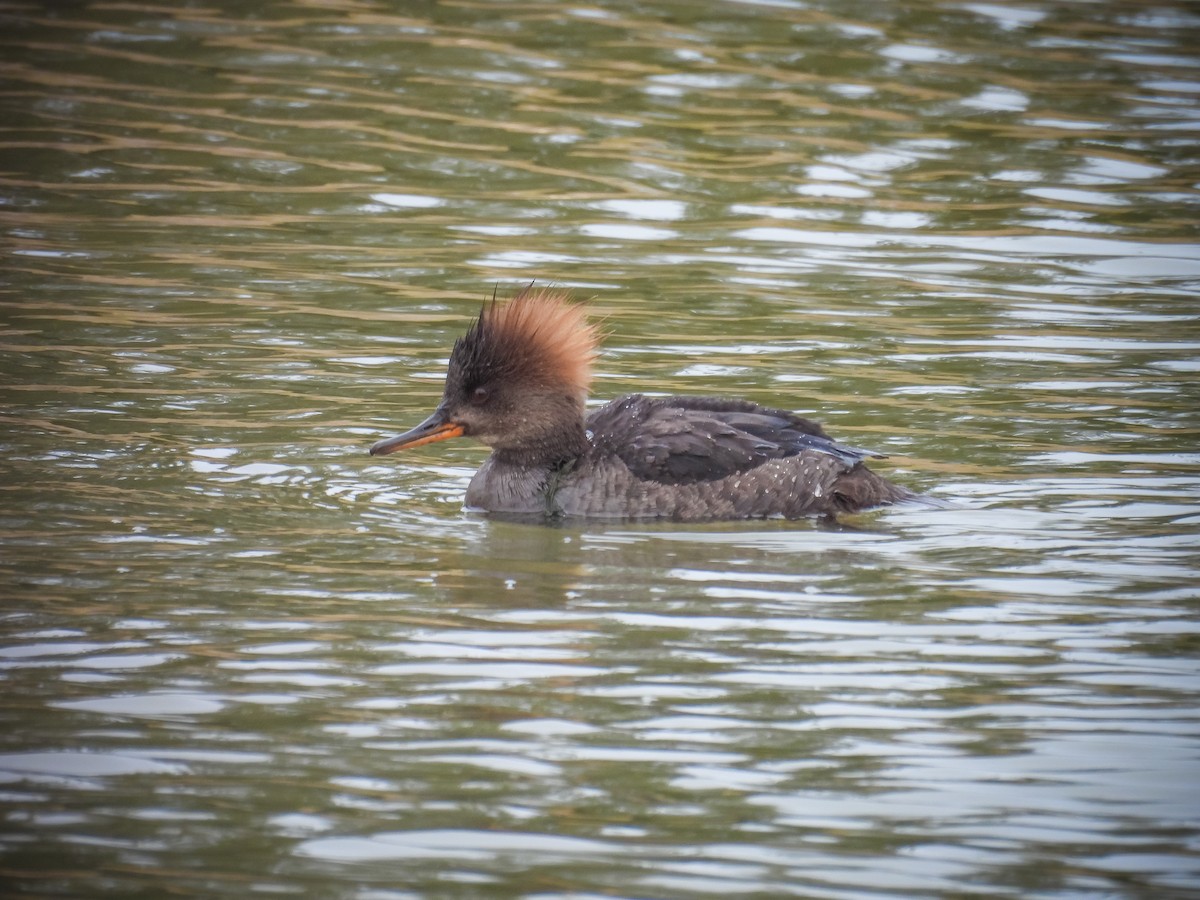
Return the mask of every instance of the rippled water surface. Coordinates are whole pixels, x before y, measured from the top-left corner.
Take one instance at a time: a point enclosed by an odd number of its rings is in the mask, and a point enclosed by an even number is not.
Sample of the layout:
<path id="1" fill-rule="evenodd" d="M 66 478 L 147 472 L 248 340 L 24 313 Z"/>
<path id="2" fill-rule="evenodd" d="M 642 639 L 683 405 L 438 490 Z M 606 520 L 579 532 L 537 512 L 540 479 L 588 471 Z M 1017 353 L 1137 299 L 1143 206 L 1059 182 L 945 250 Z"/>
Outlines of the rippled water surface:
<path id="1" fill-rule="evenodd" d="M 1200 892 L 1200 390 L 1200 181 L 1200 15 L 1191 3 L 501 2 L 160 3 L 0 4 L 0 498 L 0 881 L 7 896 L 429 898 L 928 897 L 1163 898 Z M 487 295 L 535 280 L 575 288 L 605 322 L 596 398 L 633 391 L 739 395 L 801 410 L 847 442 L 888 452 L 881 472 L 951 502 L 947 509 L 896 509 L 844 521 L 530 526 L 463 513 L 461 496 L 484 451 L 453 442 L 371 460 L 367 445 L 424 417 L 438 399 L 447 349 Z"/>

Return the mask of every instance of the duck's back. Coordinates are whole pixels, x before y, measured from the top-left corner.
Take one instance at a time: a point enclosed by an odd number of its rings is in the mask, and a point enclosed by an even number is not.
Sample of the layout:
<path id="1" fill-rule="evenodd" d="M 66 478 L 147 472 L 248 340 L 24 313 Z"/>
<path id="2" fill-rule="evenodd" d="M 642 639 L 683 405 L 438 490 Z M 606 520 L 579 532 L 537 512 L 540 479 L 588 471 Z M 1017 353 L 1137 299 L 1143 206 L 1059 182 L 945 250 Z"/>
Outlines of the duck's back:
<path id="1" fill-rule="evenodd" d="M 817 423 L 782 410 L 763 407 L 744 400 L 677 397 L 653 398 L 635 394 L 614 401 L 592 413 L 587 420 L 590 449 L 558 480 L 553 503 L 566 515 L 669 518 L 678 520 L 727 519 L 779 516 L 792 518 L 851 512 L 912 498 L 914 494 L 872 473 L 862 462 L 872 453 L 834 442 Z"/>

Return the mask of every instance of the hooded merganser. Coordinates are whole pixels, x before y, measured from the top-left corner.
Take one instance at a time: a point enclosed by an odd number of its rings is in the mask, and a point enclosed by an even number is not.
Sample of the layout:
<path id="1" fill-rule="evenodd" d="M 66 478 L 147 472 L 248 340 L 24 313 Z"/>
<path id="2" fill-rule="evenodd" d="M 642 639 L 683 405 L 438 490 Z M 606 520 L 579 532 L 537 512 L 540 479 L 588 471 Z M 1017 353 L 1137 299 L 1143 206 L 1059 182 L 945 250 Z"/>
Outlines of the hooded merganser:
<path id="1" fill-rule="evenodd" d="M 585 415 L 585 402 L 599 335 L 566 292 L 528 287 L 502 305 L 493 298 L 452 349 L 442 401 L 431 416 L 410 431 L 375 443 L 369 452 L 376 456 L 460 436 L 472 437 L 494 450 L 466 489 L 466 506 L 491 512 L 561 516 L 695 520 L 827 516 L 915 499 L 919 496 L 871 472 L 862 460 L 880 455 L 832 441 L 817 422 L 740 399 L 628 395 Z"/>

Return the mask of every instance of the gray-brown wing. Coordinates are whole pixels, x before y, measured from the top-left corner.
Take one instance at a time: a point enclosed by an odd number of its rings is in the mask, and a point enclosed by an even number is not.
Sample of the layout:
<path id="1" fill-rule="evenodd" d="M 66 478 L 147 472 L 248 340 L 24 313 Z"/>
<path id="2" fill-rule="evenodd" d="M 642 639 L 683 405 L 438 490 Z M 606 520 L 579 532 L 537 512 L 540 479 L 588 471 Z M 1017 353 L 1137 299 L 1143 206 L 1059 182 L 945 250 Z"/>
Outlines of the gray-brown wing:
<path id="1" fill-rule="evenodd" d="M 872 453 L 833 442 L 818 424 L 785 411 L 762 407 L 747 401 L 716 398 L 652 398 L 632 394 L 594 412 L 587 422 L 597 451 L 616 453 L 636 477 L 666 484 L 680 484 L 721 479 L 753 469 L 769 460 L 794 456 L 808 449 L 837 459 L 848 470 Z"/>

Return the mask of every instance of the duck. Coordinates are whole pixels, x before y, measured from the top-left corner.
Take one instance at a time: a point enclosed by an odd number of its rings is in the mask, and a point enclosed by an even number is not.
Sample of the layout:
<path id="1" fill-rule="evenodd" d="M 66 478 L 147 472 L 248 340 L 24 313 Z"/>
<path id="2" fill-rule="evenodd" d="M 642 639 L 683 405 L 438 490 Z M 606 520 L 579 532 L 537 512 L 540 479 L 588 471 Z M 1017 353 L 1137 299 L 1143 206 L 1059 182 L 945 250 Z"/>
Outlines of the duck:
<path id="1" fill-rule="evenodd" d="M 465 506 L 471 510 L 525 517 L 691 521 L 821 517 L 832 518 L 923 497 L 869 469 L 865 461 L 885 456 L 832 440 L 819 423 L 786 410 L 736 398 L 629 394 L 588 412 L 587 398 L 600 341 L 598 330 L 568 291 L 530 285 L 506 300 L 487 302 L 451 350 L 441 401 L 430 416 L 409 431 L 377 441 L 368 452 L 376 457 L 465 436 L 492 449 L 466 489 Z"/>

